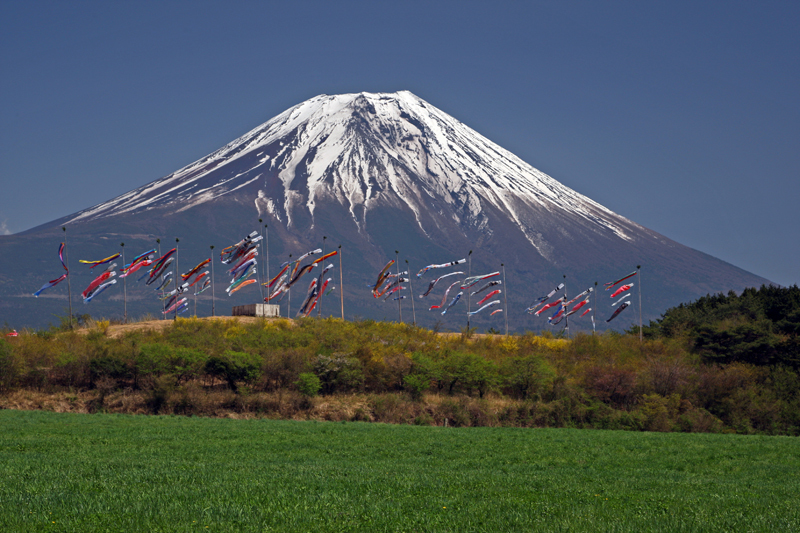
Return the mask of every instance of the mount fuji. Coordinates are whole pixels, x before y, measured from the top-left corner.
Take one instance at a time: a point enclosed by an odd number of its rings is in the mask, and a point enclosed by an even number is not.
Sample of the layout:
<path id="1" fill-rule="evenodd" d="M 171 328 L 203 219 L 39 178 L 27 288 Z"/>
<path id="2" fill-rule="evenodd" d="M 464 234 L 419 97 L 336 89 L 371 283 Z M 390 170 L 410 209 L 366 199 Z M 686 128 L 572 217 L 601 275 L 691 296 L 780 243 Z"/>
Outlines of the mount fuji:
<path id="1" fill-rule="evenodd" d="M 547 324 L 522 312 L 529 302 L 565 280 L 571 294 L 619 277 L 642 265 L 644 319 L 656 318 L 668 307 L 706 294 L 766 284 L 770 281 L 678 243 L 621 216 L 553 179 L 412 93 L 403 92 L 321 95 L 296 105 L 211 154 L 171 174 L 108 201 L 20 234 L 0 238 L 0 248 L 37 244 L 33 271 L 15 271 L 7 253 L 0 254 L 0 291 L 3 315 L 12 312 L 33 322 L 41 322 L 28 295 L 46 278 L 63 226 L 69 228 L 73 254 L 103 257 L 119 249 L 118 239 L 146 250 L 160 237 L 167 244 L 179 236 L 181 261 L 193 264 L 208 256 L 211 243 L 220 249 L 265 224 L 268 228 L 271 273 L 293 253 L 298 255 L 325 242 L 329 249 L 342 244 L 346 315 L 397 320 L 398 305 L 373 299 L 366 287 L 380 268 L 399 251 L 402 269 L 414 272 L 427 264 L 461 259 L 471 253 L 472 275 L 506 269 L 509 322 L 513 330 L 540 329 Z M 466 321 L 466 308 L 443 317 L 426 309 L 433 302 L 415 298 L 417 323 L 431 325 L 441 320 L 443 328 L 460 329 Z M 152 312 L 152 296 L 129 290 L 128 302 L 135 312 Z M 119 315 L 121 295 L 117 294 L 89 310 L 93 314 Z M 224 299 L 224 305 L 260 300 L 255 290 Z M 477 315 L 471 320 L 477 327 L 498 327 L 497 317 Z M 598 294 L 598 319 L 611 312 L 607 294 Z M 434 273 L 411 279 L 419 296 Z M 402 300 L 406 322 L 411 316 L 410 301 Z M 338 305 L 327 304 L 322 313 L 338 314 Z M 628 321 L 618 319 L 618 327 L 631 324 L 635 311 L 628 312 Z M 226 283 L 219 269 L 215 283 Z"/>

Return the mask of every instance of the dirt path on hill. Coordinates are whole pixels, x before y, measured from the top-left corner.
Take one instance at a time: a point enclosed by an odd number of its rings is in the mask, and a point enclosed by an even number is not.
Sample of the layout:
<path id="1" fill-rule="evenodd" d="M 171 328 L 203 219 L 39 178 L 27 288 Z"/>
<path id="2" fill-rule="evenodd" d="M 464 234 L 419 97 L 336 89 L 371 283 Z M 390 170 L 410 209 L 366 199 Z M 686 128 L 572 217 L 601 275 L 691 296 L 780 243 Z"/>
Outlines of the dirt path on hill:
<path id="1" fill-rule="evenodd" d="M 143 321 L 126 324 L 109 325 L 107 332 L 107 336 L 111 338 L 118 338 L 124 336 L 127 332 L 146 330 L 153 330 L 160 331 L 172 325 L 173 319 L 159 320 Z M 197 317 L 197 320 L 206 321 L 217 321 L 221 320 L 228 321 L 233 320 L 243 324 L 249 324 L 265 319 L 260 317 L 244 316 L 218 316 L 216 317 Z M 95 328 L 90 327 L 75 330 L 80 334 L 87 334 Z M 266 320 L 276 320 L 272 318 L 266 318 Z"/>
<path id="2" fill-rule="evenodd" d="M 151 330 L 161 331 L 174 323 L 173 319 L 155 320 L 135 322 L 136 323 L 109 325 L 107 332 L 107 336 L 111 338 L 119 338 L 132 331 Z M 205 321 L 234 320 L 242 324 L 251 324 L 263 320 L 288 320 L 291 325 L 295 324 L 294 320 L 279 317 L 277 318 L 267 318 L 247 316 L 219 316 L 215 317 L 196 317 L 197 320 Z M 92 326 L 75 330 L 80 334 L 87 334 L 94 329 Z M 438 334 L 444 336 L 461 336 L 460 332 L 439 332 Z M 479 338 L 493 335 L 489 334 L 473 333 L 472 338 Z"/>

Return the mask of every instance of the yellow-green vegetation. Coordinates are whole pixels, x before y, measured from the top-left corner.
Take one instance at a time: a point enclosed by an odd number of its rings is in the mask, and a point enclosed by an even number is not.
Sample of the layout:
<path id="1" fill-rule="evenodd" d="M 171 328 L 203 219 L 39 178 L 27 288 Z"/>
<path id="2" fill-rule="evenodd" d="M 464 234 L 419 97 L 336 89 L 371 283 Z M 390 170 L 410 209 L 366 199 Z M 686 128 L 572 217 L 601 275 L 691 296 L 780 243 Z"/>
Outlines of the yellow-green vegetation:
<path id="1" fill-rule="evenodd" d="M 608 333 L 564 339 L 543 334 L 503 335 L 441 334 L 404 324 L 364 320 L 349 322 L 336 319 L 272 320 L 205 320 L 179 318 L 163 329 L 136 329 L 111 337 L 103 321 L 81 333 L 57 330 L 25 332 L 10 341 L 0 340 L 0 406 L 86 412 L 113 412 L 389 422 L 426 425 L 472 426 L 557 427 L 695 432 L 726 432 L 800 435 L 800 379 L 794 365 L 718 360 L 697 350 L 691 335 L 653 335 L 641 344 L 637 335 Z"/>
<path id="2" fill-rule="evenodd" d="M 797 494 L 800 489 L 800 443 L 793 437 L 670 434 L 554 429 L 417 427 L 406 425 L 210 419 L 194 417 L 60 414 L 3 410 L 0 419 L 0 530 L 17 532 L 154 531 L 430 531 L 647 531 L 684 532 L 711 531 L 799 531 L 800 519 Z"/>

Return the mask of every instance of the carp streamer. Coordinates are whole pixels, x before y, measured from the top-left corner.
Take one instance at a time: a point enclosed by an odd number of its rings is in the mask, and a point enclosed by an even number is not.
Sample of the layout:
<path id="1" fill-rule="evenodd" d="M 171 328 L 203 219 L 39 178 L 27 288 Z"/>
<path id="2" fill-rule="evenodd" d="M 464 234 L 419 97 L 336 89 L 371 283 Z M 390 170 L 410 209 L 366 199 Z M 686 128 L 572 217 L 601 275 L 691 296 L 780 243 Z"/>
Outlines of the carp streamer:
<path id="1" fill-rule="evenodd" d="M 124 274 L 135 265 L 146 259 L 150 260 L 154 257 L 151 256 L 155 253 L 156 249 L 152 249 L 148 251 L 138 255 L 127 265 L 124 265 L 121 270 Z"/>
<path id="2" fill-rule="evenodd" d="M 611 321 L 615 318 L 626 308 L 630 305 L 630 301 L 629 301 L 622 303 L 618 309 L 614 311 L 610 318 L 606 320 L 607 323 Z"/>
<path id="3" fill-rule="evenodd" d="M 461 283 L 460 281 L 456 281 L 447 288 L 442 298 L 441 304 L 437 305 L 433 305 L 428 309 L 430 310 L 437 309 L 442 307 L 446 301 L 449 293 L 452 288 L 460 284 Z"/>
<path id="4" fill-rule="evenodd" d="M 64 270 L 68 272 L 68 269 L 64 261 L 63 253 L 65 249 L 65 243 L 61 243 L 60 245 L 58 254 L 62 265 L 64 269 Z"/>
<path id="5" fill-rule="evenodd" d="M 433 289 L 436 284 L 442 279 L 455 275 L 464 274 L 461 270 L 456 272 L 448 273 L 448 274 L 441 276 L 430 282 L 429 286 L 425 293 L 419 296 L 421 298 L 427 296 Z"/>
<path id="6" fill-rule="evenodd" d="M 390 260 L 383 268 L 379 273 L 377 279 L 376 283 L 370 287 L 373 291 L 373 296 L 377 298 L 378 289 L 383 283 L 388 276 L 387 272 L 390 267 L 395 263 L 395 260 Z"/>
<path id="7" fill-rule="evenodd" d="M 422 269 L 417 273 L 417 277 L 421 277 L 424 273 L 431 269 L 445 268 L 456 265 L 465 263 L 466 259 L 459 260 L 441 264 L 432 264 L 427 266 Z"/>
<path id="8" fill-rule="evenodd" d="M 90 283 L 89 285 L 82 293 L 83 298 L 85 299 L 102 283 L 106 282 L 110 278 L 116 275 L 116 272 L 110 271 L 101 274 Z"/>
<path id="9" fill-rule="evenodd" d="M 96 261 L 80 260 L 79 259 L 79 263 L 90 264 L 92 269 L 96 266 L 110 262 L 117 258 L 122 254 L 117 253 L 113 255 L 101 260 Z"/>
<path id="10" fill-rule="evenodd" d="M 246 286 L 251 284 L 256 283 L 256 280 L 250 279 L 248 279 L 239 284 L 230 291 L 229 296 Z"/>
<path id="11" fill-rule="evenodd" d="M 38 290 L 32 294 L 37 298 L 43 291 L 56 285 L 68 277 L 68 272 L 56 279 L 52 280 L 45 284 Z"/>
<path id="12" fill-rule="evenodd" d="M 580 309 L 585 305 L 589 303 L 589 299 L 588 298 L 575 305 L 570 312 L 570 314 Z"/>
<path id="13" fill-rule="evenodd" d="M 209 275 L 209 271 L 205 271 L 196 277 L 195 280 L 188 286 L 190 287 L 194 286 L 197 283 L 204 278 Z"/>
<path id="14" fill-rule="evenodd" d="M 159 279 L 169 265 L 175 259 L 171 257 L 176 251 L 176 247 L 165 253 L 165 254 L 155 261 L 150 271 L 150 275 L 145 284 L 149 285 Z"/>
<path id="15" fill-rule="evenodd" d="M 629 294 L 624 295 L 618 300 L 614 303 L 613 302 L 612 307 L 616 307 L 616 305 L 620 304 L 624 299 L 631 296 L 631 293 L 627 293 Z"/>
<path id="16" fill-rule="evenodd" d="M 211 284 L 211 280 L 207 278 L 204 282 L 201 288 L 196 292 L 193 294 L 196 296 L 200 294 L 206 290 Z"/>
<path id="17" fill-rule="evenodd" d="M 257 231 L 253 231 L 243 239 L 231 246 L 224 248 L 220 253 L 220 259 L 222 263 L 229 264 L 237 260 L 255 248 L 257 244 L 262 238 Z"/>
<path id="18" fill-rule="evenodd" d="M 545 305 L 535 312 L 535 315 L 538 316 L 543 312 L 548 309 L 556 306 L 563 303 L 565 299 L 566 298 L 562 297 L 557 300 L 548 304 Z"/>
<path id="19" fill-rule="evenodd" d="M 487 295 L 475 304 L 479 306 L 491 298 L 491 297 L 501 293 L 502 292 L 499 288 L 487 294 Z"/>
<path id="20" fill-rule="evenodd" d="M 445 315 L 447 311 L 455 305 L 460 299 L 463 294 L 463 292 L 459 292 L 447 307 L 447 308 L 443 310 L 441 314 Z"/>
<path id="21" fill-rule="evenodd" d="M 632 282 L 631 284 L 627 284 L 620 287 L 616 290 L 610 295 L 610 298 L 614 298 L 618 296 L 620 294 L 631 289 L 634 285 Z"/>
<path id="22" fill-rule="evenodd" d="M 58 254 L 62 265 L 65 269 L 66 273 L 59 277 L 53 280 L 51 280 L 34 293 L 32 294 L 37 297 L 45 290 L 53 287 L 68 277 L 69 272 L 65 264 L 63 257 L 63 252 L 65 248 L 65 243 L 60 243 Z"/>
<path id="23" fill-rule="evenodd" d="M 579 299 L 592 293 L 594 289 L 593 288 L 589 288 L 581 293 L 575 296 L 575 297 L 565 304 L 565 307 L 568 307 L 573 303 Z"/>
<path id="24" fill-rule="evenodd" d="M 126 269 L 120 269 L 123 273 L 118 277 L 124 278 L 134 273 L 144 267 L 149 266 L 154 262 L 148 259 L 145 259 L 131 265 Z"/>
<path id="25" fill-rule="evenodd" d="M 172 312 L 176 311 L 182 306 L 188 302 L 187 298 L 184 297 L 174 303 L 169 307 L 162 312 L 164 314 L 168 314 Z"/>
<path id="26" fill-rule="evenodd" d="M 89 295 L 84 297 L 84 303 L 88 303 L 96 296 L 102 292 L 107 288 L 112 285 L 117 283 L 117 279 L 113 279 L 96 287 Z"/>
<path id="27" fill-rule="evenodd" d="M 553 296 L 560 290 L 564 288 L 564 284 L 562 283 L 552 290 L 546 295 L 539 298 L 530 306 L 525 310 L 530 314 L 534 313 L 538 307 L 542 305 L 549 299 Z"/>
<path id="28" fill-rule="evenodd" d="M 462 290 L 468 289 L 479 282 L 486 279 L 501 275 L 499 271 L 493 273 L 485 275 L 478 276 L 474 276 L 466 278 L 460 288 Z"/>
<path id="29" fill-rule="evenodd" d="M 635 271 L 615 281 L 606 283 L 604 284 L 605 288 L 606 291 L 610 290 L 616 285 L 625 280 L 637 275 L 638 271 Z"/>
<path id="30" fill-rule="evenodd" d="M 181 273 L 181 277 L 184 281 L 188 281 L 191 277 L 197 273 L 206 265 L 211 262 L 210 258 L 203 261 L 186 273 L 182 274 Z"/>
<path id="31" fill-rule="evenodd" d="M 475 311 L 468 313 L 471 316 L 476 314 L 487 308 L 501 303 L 501 301 L 499 300 L 495 300 L 493 301 L 488 303 L 484 305 Z"/>
<path id="32" fill-rule="evenodd" d="M 495 286 L 502 283 L 501 279 L 496 281 L 491 281 L 475 291 L 470 294 L 472 296 L 476 295 L 485 290 L 493 286 Z"/>

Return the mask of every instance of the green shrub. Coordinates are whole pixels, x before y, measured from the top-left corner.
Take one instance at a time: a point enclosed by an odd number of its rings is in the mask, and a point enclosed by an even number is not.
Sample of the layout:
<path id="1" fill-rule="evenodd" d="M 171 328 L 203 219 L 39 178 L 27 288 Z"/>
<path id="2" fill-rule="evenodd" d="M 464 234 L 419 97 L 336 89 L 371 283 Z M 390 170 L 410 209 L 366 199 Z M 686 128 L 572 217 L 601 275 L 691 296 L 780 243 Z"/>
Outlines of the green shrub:
<path id="1" fill-rule="evenodd" d="M 426 376 L 422 374 L 409 374 L 403 377 L 404 386 L 411 396 L 412 400 L 417 401 L 421 400 L 423 392 L 429 389 L 430 385 L 430 379 Z"/>
<path id="2" fill-rule="evenodd" d="M 322 386 L 319 377 L 313 373 L 306 372 L 299 374 L 298 379 L 295 384 L 299 392 L 306 397 L 313 397 L 318 394 Z"/>
<path id="3" fill-rule="evenodd" d="M 555 372 L 540 355 L 535 354 L 525 356 L 509 358 L 502 362 L 500 369 L 505 390 L 514 397 L 524 399 L 540 397 L 543 391 L 550 388 Z"/>
<path id="4" fill-rule="evenodd" d="M 330 356 L 322 355 L 318 355 L 313 366 L 314 372 L 319 378 L 322 385 L 322 393 L 329 394 L 336 392 L 345 392 L 360 388 L 364 381 L 363 365 L 359 359 L 340 353 L 335 353 Z"/>
<path id="5" fill-rule="evenodd" d="M 170 362 L 173 352 L 173 348 L 169 345 L 158 343 L 153 344 L 144 344 L 140 347 L 139 352 L 135 359 L 135 365 L 136 373 L 140 375 L 152 375 L 156 377 L 168 372 L 170 369 Z"/>
<path id="6" fill-rule="evenodd" d="M 452 395 L 457 384 L 465 392 L 478 391 L 479 397 L 483 398 L 486 393 L 497 385 L 499 381 L 498 367 L 495 363 L 477 355 L 469 353 L 456 352 L 447 356 L 442 365 L 444 378 L 448 383 L 448 392 Z"/>
<path id="7" fill-rule="evenodd" d="M 256 358 L 247 353 L 226 350 L 222 356 L 217 356 L 211 357 L 205 362 L 204 369 L 205 373 L 211 376 L 220 378 L 225 380 L 230 388 L 234 392 L 238 391 L 237 382 L 243 381 L 249 383 L 257 379 L 260 375 L 260 366 Z"/>
<path id="8" fill-rule="evenodd" d="M 96 384 L 98 380 L 103 378 L 120 379 L 126 379 L 130 377 L 130 370 L 124 362 L 116 357 L 108 356 L 103 356 L 92 359 L 89 363 L 89 370 L 92 382 Z"/>
<path id="9" fill-rule="evenodd" d="M 171 354 L 169 371 L 174 375 L 176 384 L 197 379 L 201 376 L 203 369 L 208 357 L 204 352 L 196 349 L 178 347 Z"/>

